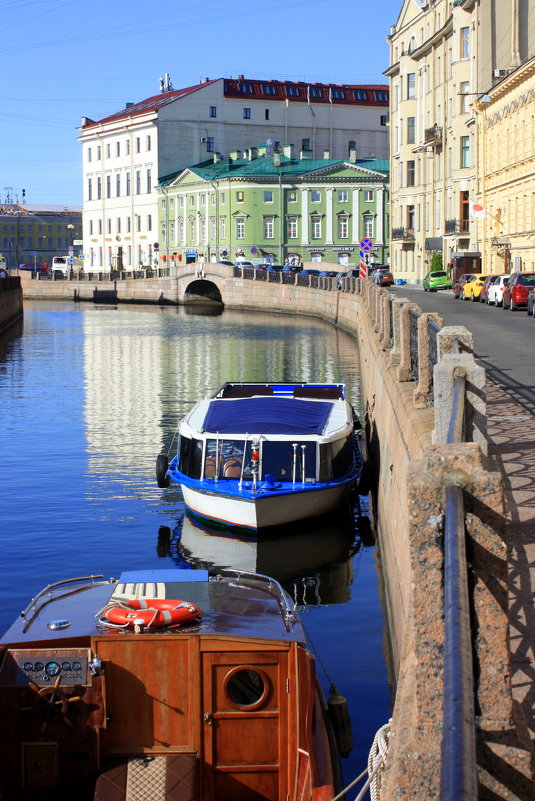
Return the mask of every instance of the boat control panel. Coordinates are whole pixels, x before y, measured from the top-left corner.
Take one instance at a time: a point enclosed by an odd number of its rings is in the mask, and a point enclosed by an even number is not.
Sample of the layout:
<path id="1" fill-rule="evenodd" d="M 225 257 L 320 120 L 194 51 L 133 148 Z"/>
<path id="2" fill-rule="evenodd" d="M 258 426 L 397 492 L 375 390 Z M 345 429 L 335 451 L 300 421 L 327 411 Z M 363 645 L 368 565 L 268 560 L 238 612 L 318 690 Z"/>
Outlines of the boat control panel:
<path id="1" fill-rule="evenodd" d="M 0 686 L 28 686 L 30 682 L 40 687 L 49 685 L 53 686 L 57 681 L 61 686 L 90 685 L 89 669 L 90 655 L 87 649 L 35 650 L 20 650 L 8 650 L 5 654 L 0 671 Z"/>

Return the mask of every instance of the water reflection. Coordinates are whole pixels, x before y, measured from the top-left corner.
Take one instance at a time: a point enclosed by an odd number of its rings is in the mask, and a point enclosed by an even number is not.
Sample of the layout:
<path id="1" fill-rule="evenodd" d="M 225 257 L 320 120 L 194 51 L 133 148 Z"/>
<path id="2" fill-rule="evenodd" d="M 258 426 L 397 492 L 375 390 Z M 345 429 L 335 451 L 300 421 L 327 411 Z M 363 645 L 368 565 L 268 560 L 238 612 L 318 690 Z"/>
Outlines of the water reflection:
<path id="1" fill-rule="evenodd" d="M 178 566 L 215 571 L 227 567 L 268 575 L 278 580 L 299 605 L 343 604 L 350 600 L 350 590 L 354 577 L 353 556 L 369 543 L 367 518 L 361 522 L 362 534 L 348 516 L 329 517 L 299 526 L 281 527 L 274 532 L 263 532 L 244 536 L 241 531 L 236 536 L 215 528 L 211 529 L 185 513 L 173 529 L 162 525 L 158 531 L 157 553 L 159 557 L 170 557 Z"/>

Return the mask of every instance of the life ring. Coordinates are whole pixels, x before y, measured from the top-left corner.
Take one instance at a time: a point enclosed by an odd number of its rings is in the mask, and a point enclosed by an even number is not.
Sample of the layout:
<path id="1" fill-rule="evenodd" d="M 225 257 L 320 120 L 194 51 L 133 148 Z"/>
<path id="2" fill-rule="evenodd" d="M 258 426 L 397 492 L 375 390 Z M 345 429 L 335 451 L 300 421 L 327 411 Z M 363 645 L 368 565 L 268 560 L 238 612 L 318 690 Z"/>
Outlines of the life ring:
<path id="1" fill-rule="evenodd" d="M 123 627 L 139 627 L 156 628 L 175 625 L 185 625 L 201 615 L 201 610 L 192 602 L 168 599 L 136 599 L 125 602 L 112 603 L 103 610 L 103 623 Z"/>

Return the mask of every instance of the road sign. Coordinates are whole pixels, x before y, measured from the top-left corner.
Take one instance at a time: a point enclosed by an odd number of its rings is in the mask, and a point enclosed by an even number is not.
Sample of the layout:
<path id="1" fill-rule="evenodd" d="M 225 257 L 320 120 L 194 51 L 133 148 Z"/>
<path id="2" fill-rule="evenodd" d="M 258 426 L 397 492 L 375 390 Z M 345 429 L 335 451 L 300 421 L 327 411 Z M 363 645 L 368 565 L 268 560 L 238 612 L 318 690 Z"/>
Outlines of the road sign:
<path id="1" fill-rule="evenodd" d="M 68 260 L 69 264 L 72 265 L 74 261 L 74 259 L 71 255 Z"/>
<path id="2" fill-rule="evenodd" d="M 157 250 L 159 249 L 159 243 L 157 242 L 155 242 L 153 246 L 154 249 Z"/>
<path id="3" fill-rule="evenodd" d="M 360 249 L 365 252 L 369 252 L 373 250 L 373 248 L 374 244 L 372 239 L 368 238 L 363 238 L 360 242 Z"/>

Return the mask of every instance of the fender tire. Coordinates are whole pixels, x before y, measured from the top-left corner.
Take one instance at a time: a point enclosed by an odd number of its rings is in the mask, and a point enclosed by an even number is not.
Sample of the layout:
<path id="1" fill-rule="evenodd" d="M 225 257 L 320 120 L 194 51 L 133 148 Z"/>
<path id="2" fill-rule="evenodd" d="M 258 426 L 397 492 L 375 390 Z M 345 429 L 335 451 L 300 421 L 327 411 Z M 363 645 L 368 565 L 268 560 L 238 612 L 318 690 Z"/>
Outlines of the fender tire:
<path id="1" fill-rule="evenodd" d="M 163 488 L 167 488 L 170 483 L 170 479 L 167 474 L 168 466 L 168 458 L 166 454 L 159 454 L 156 461 L 156 476 L 158 487 Z"/>

